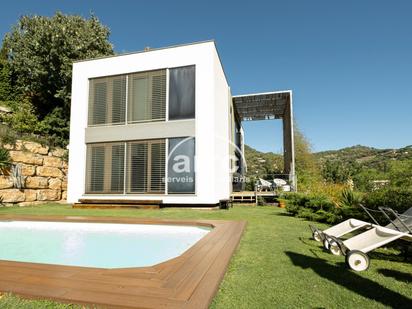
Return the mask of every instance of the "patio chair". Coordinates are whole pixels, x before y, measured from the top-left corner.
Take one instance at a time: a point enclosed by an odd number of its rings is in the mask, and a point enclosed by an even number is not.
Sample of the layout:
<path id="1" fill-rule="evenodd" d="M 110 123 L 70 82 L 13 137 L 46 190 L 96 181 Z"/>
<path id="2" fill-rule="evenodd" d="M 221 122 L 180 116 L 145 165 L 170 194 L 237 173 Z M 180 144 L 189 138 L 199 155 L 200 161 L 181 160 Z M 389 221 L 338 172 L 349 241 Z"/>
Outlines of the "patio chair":
<path id="1" fill-rule="evenodd" d="M 386 227 L 376 226 L 362 233 L 343 241 L 336 237 L 331 236 L 332 240 L 330 243 L 330 251 L 341 252 L 339 253 L 345 255 L 345 261 L 348 267 L 356 271 L 363 271 L 369 268 L 370 262 L 367 253 L 392 242 L 396 240 L 401 239 L 412 242 L 412 207 L 402 214 L 399 214 L 391 208 L 381 207 L 380 209 L 382 212 L 390 222 Z"/>
<path id="2" fill-rule="evenodd" d="M 375 226 L 380 226 L 377 220 L 373 215 L 372 212 L 382 212 L 379 210 L 372 210 L 360 205 L 360 206 L 371 219 L 373 223 L 368 222 L 352 218 L 346 220 L 325 230 L 321 230 L 312 225 L 309 226 L 312 232 L 312 236 L 315 241 L 323 242 L 325 249 L 330 250 L 330 242 L 332 241 L 332 237 L 340 238 L 346 234 L 362 229 L 367 229 L 371 228 Z"/>

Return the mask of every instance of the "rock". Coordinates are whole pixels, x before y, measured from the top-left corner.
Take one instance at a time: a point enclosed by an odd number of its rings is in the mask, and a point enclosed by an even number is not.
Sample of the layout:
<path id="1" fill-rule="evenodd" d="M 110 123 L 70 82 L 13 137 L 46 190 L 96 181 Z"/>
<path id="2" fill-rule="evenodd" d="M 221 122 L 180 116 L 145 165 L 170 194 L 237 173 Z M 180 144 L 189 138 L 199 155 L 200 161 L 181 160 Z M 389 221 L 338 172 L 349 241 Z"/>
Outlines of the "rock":
<path id="1" fill-rule="evenodd" d="M 49 154 L 49 155 L 51 154 L 53 156 L 61 158 L 62 157 L 65 155 L 67 150 L 60 148 L 56 148 L 52 150 L 51 150 Z"/>
<path id="2" fill-rule="evenodd" d="M 67 191 L 62 191 L 62 194 L 61 199 L 63 200 L 67 200 Z"/>
<path id="3" fill-rule="evenodd" d="M 25 200 L 25 196 L 24 192 L 19 190 L 20 189 L 5 189 L 7 190 L 2 190 L 0 191 L 0 195 L 2 199 L 2 202 L 7 203 L 11 203 L 24 202 Z"/>
<path id="4" fill-rule="evenodd" d="M 10 151 L 10 157 L 12 161 L 36 165 L 42 165 L 43 163 L 43 158 L 40 156 L 29 152 L 17 151 Z"/>
<path id="5" fill-rule="evenodd" d="M 13 188 L 13 182 L 11 178 L 12 177 L 6 176 L 0 176 L 0 189 L 6 189 Z M 1 195 L 1 190 L 0 193 Z"/>
<path id="6" fill-rule="evenodd" d="M 67 178 L 65 178 L 67 177 L 63 178 L 61 186 L 62 190 L 67 190 Z"/>
<path id="7" fill-rule="evenodd" d="M 47 178 L 35 176 L 36 177 L 28 177 L 26 178 L 25 187 L 31 189 L 47 188 L 48 186 L 48 180 Z"/>
<path id="8" fill-rule="evenodd" d="M 60 168 L 62 167 L 62 159 L 57 157 L 49 156 L 45 157 L 44 157 L 43 161 L 43 165 L 46 166 L 48 166 Z"/>
<path id="9" fill-rule="evenodd" d="M 62 168 L 64 169 L 68 169 L 68 162 L 67 161 L 63 161 L 62 164 Z"/>
<path id="10" fill-rule="evenodd" d="M 53 201 L 60 200 L 61 193 L 60 190 L 46 189 L 40 189 L 42 190 L 37 190 L 37 200 L 40 201 Z"/>
<path id="11" fill-rule="evenodd" d="M 2 147 L 8 150 L 13 150 L 14 149 L 14 145 L 10 144 L 6 144 L 2 145 Z"/>
<path id="12" fill-rule="evenodd" d="M 49 181 L 49 187 L 50 189 L 61 190 L 62 186 L 62 181 L 60 179 L 56 178 L 50 178 Z"/>
<path id="13" fill-rule="evenodd" d="M 49 147 L 47 146 L 42 146 L 41 144 L 34 142 L 27 141 L 23 141 L 21 147 L 17 147 L 17 149 L 26 150 L 32 153 L 47 155 L 49 150 Z"/>
<path id="14" fill-rule="evenodd" d="M 39 176 L 54 177 L 59 178 L 63 177 L 63 172 L 58 168 L 54 167 L 42 166 L 38 166 L 36 169 L 36 174 Z"/>
<path id="15" fill-rule="evenodd" d="M 37 190 L 29 189 L 25 189 L 24 191 L 25 197 L 25 201 L 28 202 L 32 202 L 37 200 Z"/>
<path id="16" fill-rule="evenodd" d="M 31 165 L 29 165 L 21 164 L 21 171 L 23 176 L 32 176 L 34 175 L 36 171 L 36 167 Z"/>
<path id="17" fill-rule="evenodd" d="M 17 205 L 22 207 L 26 206 L 30 206 L 44 204 L 44 201 L 32 201 L 30 202 L 22 202 Z"/>

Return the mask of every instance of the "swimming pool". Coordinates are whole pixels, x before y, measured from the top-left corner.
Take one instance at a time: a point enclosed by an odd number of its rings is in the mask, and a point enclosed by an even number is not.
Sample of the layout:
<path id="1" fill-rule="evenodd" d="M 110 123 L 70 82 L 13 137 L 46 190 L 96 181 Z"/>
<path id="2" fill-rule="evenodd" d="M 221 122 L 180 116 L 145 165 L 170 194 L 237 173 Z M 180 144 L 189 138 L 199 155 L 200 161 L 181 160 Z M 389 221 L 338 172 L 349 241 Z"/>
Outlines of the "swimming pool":
<path id="1" fill-rule="evenodd" d="M 191 247 L 212 229 L 208 227 L 176 225 L 146 224 L 95 223 L 81 222 L 16 221 L 0 221 L 0 260 L 73 266 L 100 268 L 122 268 L 151 266 L 179 256 Z"/>

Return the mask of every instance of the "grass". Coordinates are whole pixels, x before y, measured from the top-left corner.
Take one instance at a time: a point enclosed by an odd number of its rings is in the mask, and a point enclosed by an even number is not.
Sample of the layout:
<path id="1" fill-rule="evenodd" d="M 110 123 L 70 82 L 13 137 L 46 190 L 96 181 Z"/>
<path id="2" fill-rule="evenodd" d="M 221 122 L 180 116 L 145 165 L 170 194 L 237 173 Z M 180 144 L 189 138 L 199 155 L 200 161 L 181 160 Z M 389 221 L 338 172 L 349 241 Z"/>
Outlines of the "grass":
<path id="1" fill-rule="evenodd" d="M 401 260 L 396 251 L 382 249 L 371 254 L 372 262 L 369 270 L 361 273 L 350 271 L 345 267 L 343 257 L 336 257 L 324 251 L 319 243 L 309 239 L 311 235 L 306 221 L 286 215 L 283 210 L 271 207 L 256 207 L 238 206 L 228 210 L 213 211 L 164 209 L 160 210 L 116 210 L 72 209 L 68 206 L 56 205 L 17 208 L 0 208 L 0 214 L 55 215 L 75 215 L 122 216 L 179 219 L 209 219 L 248 220 L 248 225 L 237 252 L 232 259 L 228 271 L 210 308 L 294 308 L 298 307 L 327 308 L 347 307 L 374 308 L 394 307 L 399 308 L 410 308 L 412 301 L 412 265 Z M 27 301 L 11 295 L 4 295 L 0 300 L 0 308 L 81 308 L 76 306 L 62 305 L 47 301 Z"/>

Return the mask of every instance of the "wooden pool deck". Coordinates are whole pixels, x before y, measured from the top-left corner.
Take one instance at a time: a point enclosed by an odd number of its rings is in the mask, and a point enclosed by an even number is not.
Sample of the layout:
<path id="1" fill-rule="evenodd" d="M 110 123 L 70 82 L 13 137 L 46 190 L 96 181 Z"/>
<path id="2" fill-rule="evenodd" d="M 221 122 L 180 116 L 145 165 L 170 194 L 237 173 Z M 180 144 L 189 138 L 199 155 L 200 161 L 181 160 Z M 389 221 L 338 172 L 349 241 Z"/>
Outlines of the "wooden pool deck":
<path id="1" fill-rule="evenodd" d="M 0 260 L 0 291 L 13 293 L 27 298 L 50 299 L 62 302 L 96 306 L 106 308 L 208 308 L 223 278 L 230 260 L 238 245 L 246 225 L 246 221 L 194 220 L 171 220 L 104 217 L 46 216 L 28 216 L 0 215 L 0 221 L 10 220 L 109 223 L 186 225 L 211 226 L 215 228 L 180 256 L 151 267 L 109 269 L 66 266 L 8 261 Z"/>

